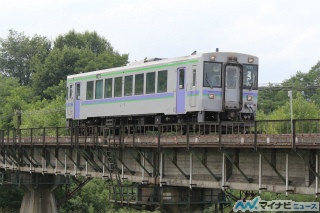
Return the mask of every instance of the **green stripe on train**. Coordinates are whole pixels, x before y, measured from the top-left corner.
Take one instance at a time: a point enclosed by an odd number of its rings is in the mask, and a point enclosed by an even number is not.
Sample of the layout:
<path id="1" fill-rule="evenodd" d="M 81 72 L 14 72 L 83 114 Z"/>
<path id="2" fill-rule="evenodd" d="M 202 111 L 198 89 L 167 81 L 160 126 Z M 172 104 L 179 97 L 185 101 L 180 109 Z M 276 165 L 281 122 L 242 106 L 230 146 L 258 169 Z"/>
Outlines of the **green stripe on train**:
<path id="1" fill-rule="evenodd" d="M 149 70 L 156 69 L 160 69 L 168 67 L 183 65 L 187 64 L 196 63 L 199 61 L 197 60 L 188 60 L 190 61 L 186 61 L 174 63 L 162 65 L 153 66 L 149 67 L 145 67 L 134 69 L 123 71 L 124 70 L 119 71 L 115 71 L 108 73 L 102 73 L 101 76 L 104 77 L 111 76 L 115 75 L 132 73 L 137 72 Z M 73 82 L 85 80 L 96 79 L 96 75 L 91 75 L 93 76 L 78 77 L 68 80 L 67 83 L 71 83 Z"/>

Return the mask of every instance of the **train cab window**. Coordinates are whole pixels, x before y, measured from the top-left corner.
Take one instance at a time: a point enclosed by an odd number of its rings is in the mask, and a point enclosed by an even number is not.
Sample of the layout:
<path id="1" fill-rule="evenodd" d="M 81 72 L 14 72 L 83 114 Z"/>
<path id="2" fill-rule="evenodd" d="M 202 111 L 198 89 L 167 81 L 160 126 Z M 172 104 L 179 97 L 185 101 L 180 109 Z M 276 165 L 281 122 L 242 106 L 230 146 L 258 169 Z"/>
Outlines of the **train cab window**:
<path id="1" fill-rule="evenodd" d="M 155 93 L 155 72 L 150 72 L 152 73 L 147 73 L 146 76 L 146 94 L 151 94 Z"/>
<path id="2" fill-rule="evenodd" d="M 163 70 L 165 71 L 159 71 L 158 74 L 157 91 L 158 93 L 167 92 L 167 70 Z"/>
<path id="3" fill-rule="evenodd" d="M 125 76 L 124 91 L 124 95 L 126 96 L 130 96 L 132 95 L 133 83 L 133 76 L 131 75 L 129 76 Z"/>
<path id="4" fill-rule="evenodd" d="M 246 89 L 258 89 L 258 66 L 256 65 L 243 65 L 243 88 Z"/>
<path id="5" fill-rule="evenodd" d="M 206 62 L 204 64 L 204 68 L 203 85 L 204 87 L 219 88 L 221 87 L 221 70 L 222 66 L 220 63 Z"/>
<path id="6" fill-rule="evenodd" d="M 105 79 L 105 87 L 104 98 L 111 98 L 112 96 L 112 87 L 113 89 L 112 84 L 112 78 L 108 79 Z"/>
<path id="7" fill-rule="evenodd" d="M 93 98 L 93 92 L 94 82 L 93 81 L 89 81 L 88 83 L 87 81 L 87 87 L 86 100 L 92 100 Z"/>
<path id="8" fill-rule="evenodd" d="M 229 67 L 228 69 L 227 67 L 226 74 L 226 88 L 231 89 L 235 89 L 237 85 L 237 78 L 238 80 L 237 75 L 236 68 L 234 67 Z"/>
<path id="9" fill-rule="evenodd" d="M 102 99 L 103 95 L 103 80 L 97 80 L 95 86 L 95 99 Z"/>
<path id="10" fill-rule="evenodd" d="M 116 77 L 114 81 L 114 97 L 121 97 L 122 95 L 122 77 Z"/>
<path id="11" fill-rule="evenodd" d="M 143 94 L 144 80 L 144 74 L 136 74 L 135 77 L 135 90 L 134 94 L 136 95 L 140 95 Z"/>

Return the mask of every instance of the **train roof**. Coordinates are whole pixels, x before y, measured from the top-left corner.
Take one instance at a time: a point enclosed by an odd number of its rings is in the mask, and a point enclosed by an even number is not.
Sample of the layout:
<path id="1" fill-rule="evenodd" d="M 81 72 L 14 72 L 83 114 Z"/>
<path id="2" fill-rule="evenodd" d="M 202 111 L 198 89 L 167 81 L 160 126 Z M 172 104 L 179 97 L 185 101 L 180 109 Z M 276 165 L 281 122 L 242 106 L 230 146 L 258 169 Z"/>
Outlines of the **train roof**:
<path id="1" fill-rule="evenodd" d="M 77 79 L 86 77 L 91 76 L 95 76 L 101 74 L 106 74 L 112 72 L 116 72 L 128 70 L 134 70 L 139 68 L 143 69 L 145 67 L 155 66 L 157 65 L 170 64 L 174 62 L 192 61 L 202 57 L 209 54 L 223 55 L 227 56 L 236 54 L 238 56 L 242 55 L 243 56 L 249 56 L 258 59 L 258 57 L 252 55 L 240 53 L 230 52 L 207 52 L 209 53 L 205 53 L 190 55 L 179 57 L 165 59 L 163 58 L 156 58 L 146 59 L 142 61 L 132 63 L 125 66 L 113 68 L 103 69 L 101 70 L 93 71 L 77 74 L 67 76 L 67 80 L 73 80 L 71 79 L 77 78 Z"/>

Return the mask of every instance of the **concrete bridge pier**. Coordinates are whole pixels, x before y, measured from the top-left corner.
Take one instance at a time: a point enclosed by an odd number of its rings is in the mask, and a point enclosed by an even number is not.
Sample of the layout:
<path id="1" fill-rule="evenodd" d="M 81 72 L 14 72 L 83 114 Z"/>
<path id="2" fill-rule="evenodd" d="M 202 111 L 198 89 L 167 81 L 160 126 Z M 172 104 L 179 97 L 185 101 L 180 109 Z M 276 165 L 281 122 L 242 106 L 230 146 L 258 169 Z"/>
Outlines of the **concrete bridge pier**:
<path id="1" fill-rule="evenodd" d="M 23 184 L 22 188 L 25 190 L 20 210 L 20 213 L 58 213 L 57 203 L 54 195 L 54 191 L 61 182 L 61 177 L 53 175 L 31 174 L 26 178 L 31 178 L 31 182 Z"/>

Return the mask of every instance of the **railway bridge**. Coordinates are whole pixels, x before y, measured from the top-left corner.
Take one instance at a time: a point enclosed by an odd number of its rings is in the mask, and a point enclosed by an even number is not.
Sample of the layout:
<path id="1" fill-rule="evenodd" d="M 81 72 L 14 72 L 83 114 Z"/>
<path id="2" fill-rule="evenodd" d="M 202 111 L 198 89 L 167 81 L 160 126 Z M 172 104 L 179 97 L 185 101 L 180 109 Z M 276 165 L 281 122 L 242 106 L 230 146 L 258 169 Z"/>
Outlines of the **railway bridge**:
<path id="1" fill-rule="evenodd" d="M 319 191 L 319 177 L 320 119 L 310 120 L 292 120 L 241 122 L 236 123 L 226 122 L 193 124 L 147 125 L 124 125 L 105 127 L 57 127 L 5 130 L 0 130 L 0 183 L 5 184 L 18 184 L 26 190 L 21 207 L 21 212 L 58 212 L 59 201 L 54 198 L 54 189 L 61 184 L 68 184 L 69 178 L 83 177 L 76 191 L 93 178 L 102 178 L 110 181 L 110 201 L 124 205 L 130 205 L 166 209 L 171 212 L 199 212 L 208 205 L 215 205 L 217 211 L 230 203 L 229 197 L 231 190 L 242 190 L 257 193 L 265 191 L 281 193 L 292 193 L 318 195 Z"/>

